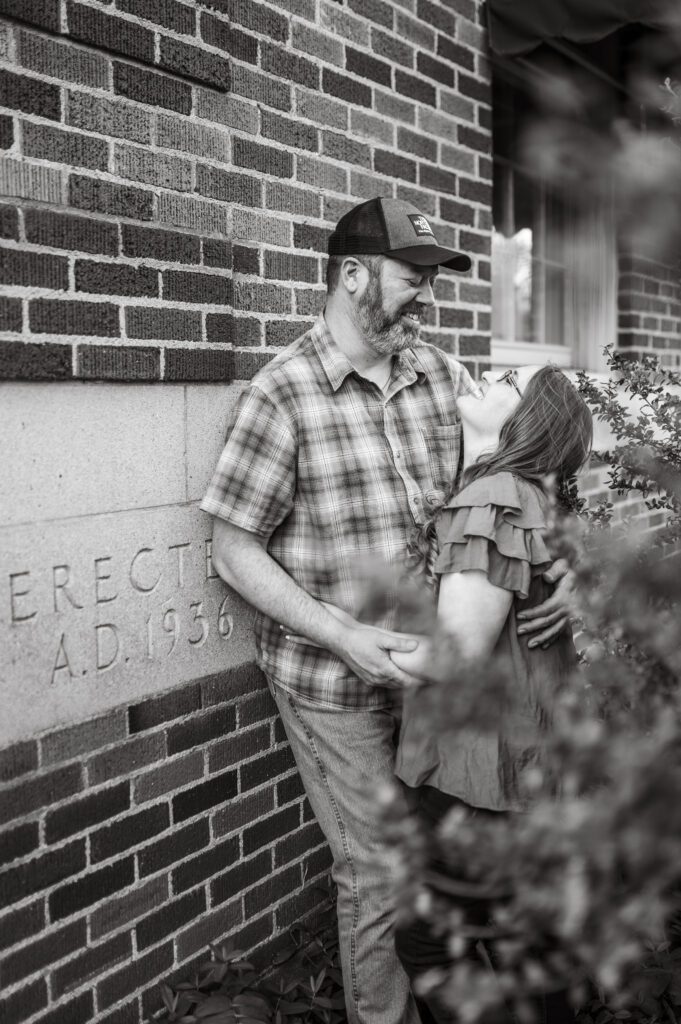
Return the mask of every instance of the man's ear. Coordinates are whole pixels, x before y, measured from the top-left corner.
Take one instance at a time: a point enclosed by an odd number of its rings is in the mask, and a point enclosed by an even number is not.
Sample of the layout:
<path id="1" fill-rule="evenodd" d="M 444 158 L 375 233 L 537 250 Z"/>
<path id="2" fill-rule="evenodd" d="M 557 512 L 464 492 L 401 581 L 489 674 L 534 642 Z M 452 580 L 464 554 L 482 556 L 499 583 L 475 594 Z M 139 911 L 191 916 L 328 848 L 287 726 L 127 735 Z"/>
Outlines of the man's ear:
<path id="1" fill-rule="evenodd" d="M 347 256 L 343 261 L 341 268 L 341 279 L 347 291 L 355 295 L 362 283 L 361 279 L 362 273 L 365 269 L 363 265 L 359 260 L 352 256 Z"/>

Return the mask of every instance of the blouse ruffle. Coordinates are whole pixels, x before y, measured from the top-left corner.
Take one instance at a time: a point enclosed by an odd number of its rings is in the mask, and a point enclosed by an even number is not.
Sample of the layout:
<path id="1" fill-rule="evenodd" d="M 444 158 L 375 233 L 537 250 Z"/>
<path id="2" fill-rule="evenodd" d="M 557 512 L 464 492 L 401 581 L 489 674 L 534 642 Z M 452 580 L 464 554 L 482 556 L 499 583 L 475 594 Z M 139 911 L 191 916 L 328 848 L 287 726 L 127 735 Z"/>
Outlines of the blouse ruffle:
<path id="1" fill-rule="evenodd" d="M 437 574 L 483 570 L 494 585 L 513 592 L 523 599 L 528 597 L 532 578 L 546 571 L 552 560 L 543 538 L 546 521 L 546 499 L 538 487 L 509 472 L 501 472 L 472 481 L 449 501 L 441 513 L 437 525 L 439 553 L 435 566 Z"/>

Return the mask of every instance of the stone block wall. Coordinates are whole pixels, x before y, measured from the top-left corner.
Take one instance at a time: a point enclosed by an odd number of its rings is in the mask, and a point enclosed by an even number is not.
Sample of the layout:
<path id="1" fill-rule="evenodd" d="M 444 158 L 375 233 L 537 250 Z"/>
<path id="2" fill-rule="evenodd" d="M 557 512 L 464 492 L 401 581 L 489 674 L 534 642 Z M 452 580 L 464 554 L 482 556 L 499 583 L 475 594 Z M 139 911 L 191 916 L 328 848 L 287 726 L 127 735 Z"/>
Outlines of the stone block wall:
<path id="1" fill-rule="evenodd" d="M 0 742 L 0 1019 L 29 1024 L 137 1024 L 159 1009 L 158 979 L 186 976 L 210 942 L 231 936 L 265 960 L 294 920 L 315 911 L 314 883 L 328 871 L 328 856 L 306 802 L 270 698 L 254 665 L 249 612 L 216 578 L 210 566 L 210 521 L 197 507 L 219 449 L 234 389 L 309 325 L 323 303 L 325 242 L 334 223 L 348 207 L 376 193 L 412 199 L 433 221 L 440 238 L 474 255 L 468 276 L 442 275 L 427 334 L 478 371 L 489 363 L 491 182 L 489 81 L 480 0 L 0 0 L 0 359 L 4 485 L 0 500 L 0 645 L 6 653 Z"/>

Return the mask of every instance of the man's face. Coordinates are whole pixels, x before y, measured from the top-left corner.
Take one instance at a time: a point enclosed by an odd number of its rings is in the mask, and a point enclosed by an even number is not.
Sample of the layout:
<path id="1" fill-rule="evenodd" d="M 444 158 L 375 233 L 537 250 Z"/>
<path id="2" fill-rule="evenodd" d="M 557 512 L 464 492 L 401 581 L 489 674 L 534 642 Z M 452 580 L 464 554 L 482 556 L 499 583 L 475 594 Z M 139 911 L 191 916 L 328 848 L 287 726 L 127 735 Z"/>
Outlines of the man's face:
<path id="1" fill-rule="evenodd" d="M 382 355 L 389 355 L 421 343 L 419 339 L 420 330 L 427 308 L 434 305 L 433 286 L 438 271 L 438 267 L 424 267 L 385 257 L 377 266 L 365 265 L 370 278 L 357 303 L 358 324 L 367 343 L 374 351 Z"/>

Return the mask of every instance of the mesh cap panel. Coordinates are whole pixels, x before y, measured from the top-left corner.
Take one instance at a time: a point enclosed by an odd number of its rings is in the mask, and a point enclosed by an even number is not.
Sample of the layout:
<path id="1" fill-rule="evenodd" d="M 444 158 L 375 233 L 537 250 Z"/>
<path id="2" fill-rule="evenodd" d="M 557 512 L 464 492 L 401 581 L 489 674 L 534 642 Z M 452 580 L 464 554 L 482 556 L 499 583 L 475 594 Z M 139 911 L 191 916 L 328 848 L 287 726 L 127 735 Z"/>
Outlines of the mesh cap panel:
<path id="1" fill-rule="evenodd" d="M 349 211 L 341 218 L 329 239 L 329 255 L 342 255 L 352 253 L 380 254 L 385 252 L 388 245 L 387 235 L 380 205 L 374 199 L 369 201 Z"/>

